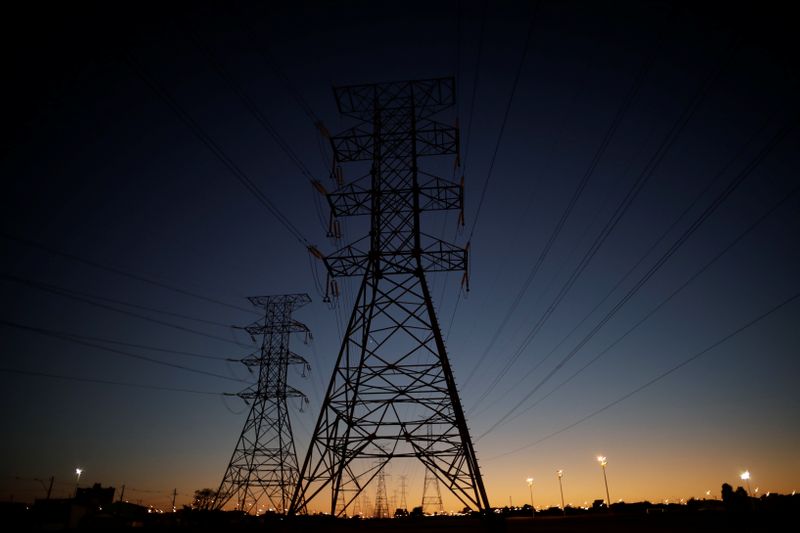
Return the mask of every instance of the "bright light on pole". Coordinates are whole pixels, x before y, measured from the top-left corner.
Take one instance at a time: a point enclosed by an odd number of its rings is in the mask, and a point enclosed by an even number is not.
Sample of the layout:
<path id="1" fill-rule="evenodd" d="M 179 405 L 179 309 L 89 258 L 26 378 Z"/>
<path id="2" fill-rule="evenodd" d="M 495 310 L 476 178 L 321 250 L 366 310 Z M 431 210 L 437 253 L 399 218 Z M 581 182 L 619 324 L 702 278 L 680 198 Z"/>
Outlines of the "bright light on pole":
<path id="1" fill-rule="evenodd" d="M 610 512 L 610 498 L 607 480 L 606 472 L 607 458 L 604 456 L 597 456 L 597 460 L 601 467 L 603 474 L 604 481 L 606 492 L 606 501 Z"/>
<path id="2" fill-rule="evenodd" d="M 557 473 L 559 484 L 561 500 L 562 514 L 566 514 L 565 506 L 564 502 L 563 487 L 562 481 L 563 473 L 563 469 L 558 469 Z"/>
<path id="3" fill-rule="evenodd" d="M 526 480 L 528 484 L 530 493 L 531 510 L 532 514 L 532 519 L 535 518 L 535 510 L 533 502 L 533 484 L 534 478 L 530 477 L 526 479 Z"/>
<path id="4" fill-rule="evenodd" d="M 750 483 L 751 475 L 749 471 L 750 470 L 746 470 L 740 474 L 740 479 L 746 482 L 747 486 L 748 494 L 748 496 L 752 497 L 752 491 L 751 493 Z"/>
<path id="5" fill-rule="evenodd" d="M 80 477 L 83 472 L 84 471 L 80 468 L 76 468 L 75 470 L 76 478 L 76 486 L 75 497 L 77 498 Z"/>

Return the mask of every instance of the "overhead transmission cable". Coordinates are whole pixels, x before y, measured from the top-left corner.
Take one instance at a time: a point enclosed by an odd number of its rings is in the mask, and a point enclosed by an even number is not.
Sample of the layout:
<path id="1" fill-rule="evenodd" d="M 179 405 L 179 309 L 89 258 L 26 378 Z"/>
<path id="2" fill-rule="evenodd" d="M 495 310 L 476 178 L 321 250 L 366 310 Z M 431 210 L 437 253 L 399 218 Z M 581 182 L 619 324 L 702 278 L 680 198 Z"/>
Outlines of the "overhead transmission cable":
<path id="1" fill-rule="evenodd" d="M 79 263 L 145 283 L 183 295 L 230 308 L 255 314 L 254 310 L 232 304 L 207 296 L 170 284 L 165 283 L 144 275 L 138 274 L 82 257 L 72 253 L 62 251 L 41 243 L 19 237 L 0 231 L 0 237 L 33 248 L 40 250 L 49 254 L 71 260 Z"/>
<path id="2" fill-rule="evenodd" d="M 506 126 L 517 88 L 525 62 L 536 21 L 536 16 L 540 4 L 538 0 L 533 7 L 519 62 L 515 74 L 498 135 L 490 162 L 489 168 L 482 187 L 477 209 L 471 224 L 471 229 L 467 239 L 466 247 L 469 249 L 484 201 L 496 159 Z M 452 312 L 446 336 L 448 340 L 460 302 L 462 298 L 460 290 Z M 477 87 L 477 71 L 473 92 L 467 136 L 467 150 L 469 146 L 469 139 L 473 112 L 472 108 Z M 466 170 L 466 159 L 468 152 L 465 150 L 464 173 Z M 480 53 L 476 70 L 479 68 Z M 482 43 L 483 28 L 482 24 L 481 37 Z"/>
<path id="3" fill-rule="evenodd" d="M 57 374 L 6 367 L 0 367 L 0 372 L 35 377 L 43 377 L 68 381 L 91 383 L 142 389 L 196 394 L 200 395 L 221 396 L 237 396 L 233 393 L 205 391 L 201 390 L 170 387 L 118 381 Z"/>
<path id="4" fill-rule="evenodd" d="M 26 331 L 72 343 L 139 360 L 145 361 L 154 364 L 173 368 L 189 372 L 232 381 L 248 383 L 248 381 L 190 367 L 157 359 L 139 354 L 113 348 L 90 342 L 56 331 L 45 328 L 31 326 L 11 321 L 0 319 L 0 325 Z"/>
<path id="5" fill-rule="evenodd" d="M 683 245 L 697 230 L 763 161 L 767 157 L 774 147 L 780 143 L 796 124 L 796 116 L 774 134 L 768 142 L 734 179 L 727 186 L 671 245 L 650 268 L 606 314 L 551 371 L 542 378 L 538 384 L 529 390 L 523 398 L 503 416 L 497 420 L 493 424 L 483 435 L 487 434 L 504 422 L 525 402 L 534 394 L 579 351 L 591 340 L 594 336 L 652 277 Z"/>
<path id="6" fill-rule="evenodd" d="M 467 241 L 467 247 L 472 239 L 476 228 L 497 157 L 519 82 L 528 52 L 530 43 L 535 25 L 537 20 L 536 16 L 539 8 L 540 2 L 537 1 L 533 8 L 525 39 L 521 56 L 516 70 L 508 100 L 505 108 L 503 117 L 490 161 L 489 167 L 482 187 L 477 208 L 471 224 L 472 226 Z"/>
<path id="7" fill-rule="evenodd" d="M 609 352 L 635 330 L 654 315 L 676 296 L 692 283 L 763 222 L 799 192 L 800 188 L 795 188 L 752 223 L 732 241 L 694 273 L 683 283 L 609 345 L 543 396 L 527 407 L 519 411 L 514 415 L 508 418 L 505 423 L 509 423 L 523 414 L 529 411 L 567 384 Z"/>
<path id="8" fill-rule="evenodd" d="M 763 123 L 742 145 L 721 169 L 712 178 L 694 198 L 639 258 L 604 296 L 552 349 L 500 397 L 505 397 L 515 389 L 526 381 L 530 375 L 534 372 L 578 330 L 623 284 L 672 232 L 678 225 L 695 207 L 700 201 L 733 165 L 738 159 L 764 131 L 773 119 L 774 112 Z M 483 410 L 491 406 L 485 406 Z"/>
<path id="9" fill-rule="evenodd" d="M 487 459 L 492 460 L 517 453 L 535 446 L 575 427 L 582 423 L 587 421 L 617 405 L 644 390 L 657 383 L 715 349 L 741 333 L 752 327 L 800 298 L 800 291 L 795 293 L 739 327 L 700 351 L 695 353 L 674 366 L 661 373 L 634 389 L 613 401 L 566 426 L 528 444 Z"/>
<path id="10" fill-rule="evenodd" d="M 285 214 L 267 197 L 250 177 L 232 160 L 222 148 L 177 102 L 168 90 L 144 69 L 131 53 L 126 53 L 122 55 L 125 61 L 147 86 L 148 85 L 192 132 L 217 158 L 245 188 L 250 192 L 285 229 L 296 240 L 307 249 L 311 249 L 311 244 Z"/>
<path id="11" fill-rule="evenodd" d="M 494 390 L 534 339 L 588 266 L 607 238 L 611 235 L 638 195 L 654 174 L 662 161 L 695 113 L 707 94 L 710 87 L 718 78 L 739 42 L 735 40 L 727 51 L 727 60 L 721 62 L 719 66 L 698 89 L 682 112 L 634 182 L 629 188 L 626 194 L 581 260 L 545 311 L 531 328 L 522 342 L 513 353 L 501 370 L 494 378 L 475 403 L 479 404 Z"/>
<path id="12" fill-rule="evenodd" d="M 239 98 L 249 113 L 269 135 L 312 186 L 317 188 L 318 184 L 311 172 L 302 160 L 268 118 L 261 110 L 259 105 L 252 99 L 244 88 L 235 78 L 206 43 L 193 31 L 187 28 L 185 32 L 190 39 L 201 52 L 206 60 L 221 78 Z M 324 228 L 324 221 L 321 222 Z"/>
<path id="13" fill-rule="evenodd" d="M 590 179 L 594 174 L 601 160 L 613 138 L 619 126 L 639 92 L 655 60 L 661 40 L 660 35 L 651 50 L 645 57 L 633 80 L 633 81 L 620 106 L 617 110 L 596 151 L 588 167 L 584 173 L 552 232 L 549 236 L 537 259 L 532 266 L 525 281 L 517 293 L 478 361 L 465 381 L 465 386 L 469 383 L 498 341 L 507 324 L 514 315 L 524 296 L 532 284 L 578 202 Z"/>
<path id="14" fill-rule="evenodd" d="M 475 73 L 473 79 L 473 84 L 470 98 L 469 115 L 467 126 L 467 131 L 463 161 L 462 168 L 462 172 L 466 172 L 467 159 L 470 153 L 470 145 L 472 125 L 474 121 L 474 113 L 476 97 L 479 84 L 480 72 L 486 25 L 487 18 L 486 14 L 489 1 L 484 0 L 481 13 L 481 22 L 478 39 L 478 48 L 475 61 Z"/>
<path id="15" fill-rule="evenodd" d="M 132 311 L 112 306 L 80 295 L 72 291 L 48 284 L 4 273 L 0 273 L 0 279 L 4 279 L 16 283 L 35 288 L 42 291 L 54 294 L 90 305 L 141 319 L 156 324 L 205 337 L 247 348 L 253 347 L 230 339 L 190 328 L 158 319 Z"/>

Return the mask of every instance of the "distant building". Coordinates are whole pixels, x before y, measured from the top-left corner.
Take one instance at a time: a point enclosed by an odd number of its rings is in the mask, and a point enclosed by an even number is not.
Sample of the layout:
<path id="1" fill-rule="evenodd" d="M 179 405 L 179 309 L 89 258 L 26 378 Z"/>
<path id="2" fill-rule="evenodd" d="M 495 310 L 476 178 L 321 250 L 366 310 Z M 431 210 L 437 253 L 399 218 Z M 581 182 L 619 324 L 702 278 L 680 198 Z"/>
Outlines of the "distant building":
<path id="1" fill-rule="evenodd" d="M 103 488 L 99 483 L 95 483 L 91 488 L 78 488 L 76 492 L 75 503 L 86 506 L 95 510 L 102 510 L 102 507 L 108 507 L 112 504 L 115 492 L 115 487 L 107 487 Z"/>

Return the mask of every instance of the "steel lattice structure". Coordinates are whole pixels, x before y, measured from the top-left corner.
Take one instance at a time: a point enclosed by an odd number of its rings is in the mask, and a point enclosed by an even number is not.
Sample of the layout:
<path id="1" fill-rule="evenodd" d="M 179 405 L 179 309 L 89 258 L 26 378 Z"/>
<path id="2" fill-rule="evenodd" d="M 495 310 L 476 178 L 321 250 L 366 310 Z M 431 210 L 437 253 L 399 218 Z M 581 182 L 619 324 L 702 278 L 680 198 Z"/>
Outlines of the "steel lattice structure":
<path id="1" fill-rule="evenodd" d="M 258 382 L 240 393 L 240 397 L 251 404 L 249 414 L 219 488 L 214 507 L 221 510 L 234 497 L 237 509 L 250 513 L 258 510 L 258 505 L 265 497 L 273 509 L 285 513 L 298 479 L 299 470 L 287 403 L 287 398 L 300 398 L 302 402 L 307 400 L 304 394 L 286 383 L 289 365 L 303 365 L 306 370 L 309 365 L 304 358 L 290 351 L 289 346 L 291 333 L 303 333 L 309 335 L 308 327 L 290 317 L 294 310 L 310 302 L 308 294 L 248 297 L 251 304 L 265 310 L 265 318 L 244 328 L 251 336 L 263 335 L 261 350 L 241 360 L 251 370 L 257 368 Z"/>
<path id="2" fill-rule="evenodd" d="M 369 216 L 370 234 L 324 259 L 330 276 L 361 276 L 361 281 L 336 364 L 292 500 L 290 513 L 302 512 L 306 504 L 328 489 L 331 514 L 341 515 L 392 458 L 416 458 L 466 506 L 482 510 L 490 508 L 425 275 L 437 271 L 466 271 L 467 251 L 422 232 L 421 213 L 428 211 L 462 209 L 463 186 L 420 170 L 418 160 L 423 156 L 458 155 L 459 128 L 435 121 L 431 116 L 454 105 L 454 78 L 436 79 L 341 87 L 334 90 L 340 113 L 359 121 L 355 127 L 330 138 L 337 163 L 371 161 L 370 175 L 327 195 L 334 216 Z M 345 506 L 336 506 L 344 494 Z"/>

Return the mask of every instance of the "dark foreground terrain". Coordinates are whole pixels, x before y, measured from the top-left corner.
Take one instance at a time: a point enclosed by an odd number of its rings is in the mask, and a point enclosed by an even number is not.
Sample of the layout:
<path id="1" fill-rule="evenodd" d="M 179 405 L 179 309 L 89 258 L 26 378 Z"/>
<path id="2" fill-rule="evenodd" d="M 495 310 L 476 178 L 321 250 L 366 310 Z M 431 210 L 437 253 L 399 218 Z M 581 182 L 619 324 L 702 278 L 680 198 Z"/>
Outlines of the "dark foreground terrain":
<path id="1" fill-rule="evenodd" d="M 213 532 L 226 533 L 262 531 L 273 533 L 398 533 L 402 532 L 425 533 L 482 533 L 486 532 L 513 533 L 583 533 L 684 532 L 688 533 L 800 531 L 800 495 L 771 495 L 757 500 L 753 498 L 729 498 L 725 501 L 709 500 L 692 500 L 684 505 L 653 504 L 649 502 L 613 504 L 611 508 L 579 509 L 568 508 L 566 517 L 558 507 L 544 510 L 531 519 L 529 508 L 499 509 L 487 515 L 443 516 L 423 516 L 419 514 L 391 519 L 338 519 L 322 515 L 290 517 L 275 514 L 257 517 L 235 512 L 201 511 L 187 507 L 175 513 L 162 513 L 146 507 L 119 502 L 104 506 L 81 505 L 73 500 L 39 500 L 33 505 L 9 502 L 0 504 L 0 532 L 29 532 L 75 530 L 165 532 Z"/>

